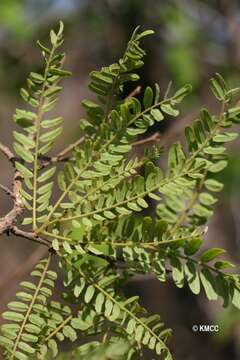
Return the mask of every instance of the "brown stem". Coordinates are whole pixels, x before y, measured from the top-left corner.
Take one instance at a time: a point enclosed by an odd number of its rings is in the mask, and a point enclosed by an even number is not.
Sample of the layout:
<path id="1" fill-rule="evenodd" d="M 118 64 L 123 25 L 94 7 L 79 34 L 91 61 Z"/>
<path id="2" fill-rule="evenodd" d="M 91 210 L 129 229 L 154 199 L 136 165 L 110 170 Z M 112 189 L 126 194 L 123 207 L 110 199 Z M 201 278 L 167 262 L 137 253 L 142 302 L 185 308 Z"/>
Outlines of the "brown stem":
<path id="1" fill-rule="evenodd" d="M 10 148 L 4 145 L 0 142 L 0 150 L 5 156 L 5 158 L 6 156 L 8 160 L 13 163 L 15 158 L 15 157 L 14 153 L 10 150 Z"/>
<path id="2" fill-rule="evenodd" d="M 141 92 L 141 86 L 137 86 L 127 97 L 126 99 L 128 99 L 135 96 L 139 95 Z"/>
<path id="3" fill-rule="evenodd" d="M 40 237 L 33 232 L 28 232 L 20 229 L 16 226 L 12 226 L 11 228 L 10 226 L 9 232 L 16 236 L 24 238 L 37 243 L 40 244 L 44 245 L 48 247 L 52 246 L 51 245 L 51 242 L 47 240 Z"/>
<path id="4" fill-rule="evenodd" d="M 20 192 L 22 187 L 22 179 L 17 171 L 15 173 L 13 187 L 13 191 L 9 190 L 6 186 L 0 184 L 0 188 L 8 194 L 13 198 L 13 206 L 11 210 L 2 218 L 0 218 L 0 235 L 5 233 L 10 234 L 21 237 L 46 246 L 50 248 L 51 244 L 48 240 L 43 239 L 34 233 L 25 231 L 18 228 L 15 224 L 17 220 L 22 214 L 24 210 L 24 206 Z"/>
<path id="5" fill-rule="evenodd" d="M 15 200 L 15 196 L 13 192 L 7 187 L 1 184 L 0 185 L 0 189 L 4 191 L 4 192 Z"/>
<path id="6" fill-rule="evenodd" d="M 151 142 L 159 142 L 161 138 L 161 136 L 159 132 L 157 132 L 152 135 L 148 137 L 138 140 L 133 143 L 133 146 L 137 146 L 145 144 Z"/>
<path id="7" fill-rule="evenodd" d="M 84 142 L 85 138 L 84 136 L 80 138 L 73 143 L 69 145 L 56 155 L 51 157 L 47 157 L 44 159 L 42 159 L 42 168 L 43 168 L 51 164 L 59 162 L 64 162 L 69 160 L 69 156 L 68 155 L 71 151 L 82 143 Z"/>
<path id="8" fill-rule="evenodd" d="M 20 193 L 22 185 L 22 180 L 19 173 L 17 172 L 16 171 L 14 178 L 13 189 L 12 196 L 14 200 L 13 208 L 2 218 L 0 220 L 0 235 L 6 232 L 8 232 L 13 225 L 16 221 L 18 217 L 22 214 L 24 209 L 24 205 Z"/>

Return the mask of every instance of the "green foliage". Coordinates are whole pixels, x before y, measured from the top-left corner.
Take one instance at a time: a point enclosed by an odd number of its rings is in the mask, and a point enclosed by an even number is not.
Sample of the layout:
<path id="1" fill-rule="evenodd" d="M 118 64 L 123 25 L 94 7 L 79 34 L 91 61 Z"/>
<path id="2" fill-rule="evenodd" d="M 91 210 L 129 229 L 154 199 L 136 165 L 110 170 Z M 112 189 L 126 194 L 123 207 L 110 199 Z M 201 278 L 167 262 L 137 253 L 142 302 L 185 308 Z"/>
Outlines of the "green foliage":
<path id="1" fill-rule="evenodd" d="M 29 358 L 46 359 L 55 357 L 77 359 L 111 359 L 116 360 L 142 358 L 145 347 L 155 352 L 160 358 L 168 360 L 173 359 L 166 343 L 172 331 L 166 328 L 158 315 L 151 315 L 140 306 L 138 297 L 125 298 L 123 286 L 131 275 L 138 273 L 154 273 L 161 282 L 171 279 L 179 289 L 187 284 L 193 294 L 199 294 L 202 288 L 209 300 L 223 299 L 224 306 L 232 304 L 240 309 L 240 296 L 239 275 L 227 271 L 234 264 L 218 258 L 226 251 L 219 248 L 202 249 L 207 228 L 205 224 L 213 213 L 213 205 L 217 202 L 216 193 L 222 190 L 223 184 L 215 179 L 215 174 L 223 170 L 227 164 L 227 158 L 225 144 L 235 139 L 238 135 L 228 130 L 233 124 L 240 122 L 240 108 L 234 105 L 234 98 L 239 89 L 229 89 L 219 74 L 211 81 L 212 92 L 222 105 L 219 115 L 211 115 L 206 108 L 201 110 L 199 119 L 185 129 L 186 146 L 178 142 L 169 146 L 167 168 L 164 172 L 156 162 L 164 150 L 156 146 L 145 152 L 145 157 L 140 159 L 129 155 L 139 134 L 143 134 L 157 122 L 179 115 L 178 105 L 190 91 L 191 87 L 187 85 L 170 96 L 168 90 L 162 97 L 159 86 L 145 88 L 142 103 L 133 96 L 122 99 L 122 93 L 126 82 L 140 79 L 135 71 L 142 66 L 145 53 L 141 46 L 142 39 L 153 31 L 139 32 L 139 27 L 134 31 L 123 57 L 113 65 L 91 73 L 89 88 L 96 94 L 97 101 L 84 100 L 82 104 L 86 112 L 86 118 L 81 120 L 80 128 L 84 135 L 84 140 L 81 145 L 74 148 L 70 157 L 63 167 L 57 170 L 47 155 L 62 130 L 62 117 L 50 119 L 48 114 L 56 104 L 60 90 L 59 81 L 70 73 L 62 68 L 64 55 L 57 51 L 63 41 L 63 26 L 61 22 L 58 33 L 50 32 L 51 49 L 38 42 L 46 65 L 43 74 L 31 72 L 27 81 L 28 89 L 22 89 L 20 93 L 29 106 L 27 110 L 17 108 L 14 120 L 22 129 L 14 133 L 14 149 L 18 158 L 14 164 L 22 177 L 24 185 L 21 192 L 28 215 L 23 219 L 23 225 L 31 225 L 36 242 L 41 238 L 50 244 L 52 255 L 38 264 L 31 275 L 38 281 L 20 283 L 24 290 L 16 294 L 17 300 L 9 303 L 7 311 L 1 316 L 9 322 L 2 326 L 1 344 L 5 350 L 4 358 L 24 360 Z M 58 256 L 59 268 L 63 278 L 64 291 L 61 302 L 54 300 L 56 273 L 49 269 L 51 258 Z M 91 335 L 103 337 L 102 341 L 95 341 L 79 346 L 79 341 L 71 354 L 61 354 L 61 342 L 65 340 L 75 341 Z M 53 175 L 57 173 L 58 198 L 54 202 L 51 197 L 54 186 Z M 151 216 L 147 214 L 150 198 L 156 202 L 156 211 Z M 118 269 L 119 261 L 125 270 L 123 274 Z"/>
<path id="2" fill-rule="evenodd" d="M 57 358 L 59 360 L 63 359 L 64 360 L 69 358 L 74 360 L 80 359 L 99 360 L 99 359 L 104 360 L 109 360 L 107 359 L 116 360 L 123 360 L 128 358 L 134 353 L 134 349 L 130 349 L 130 343 L 122 339 L 114 338 L 109 339 L 105 339 L 104 343 L 102 343 L 95 341 L 82 345 L 72 352 L 68 353 L 64 353 Z"/>

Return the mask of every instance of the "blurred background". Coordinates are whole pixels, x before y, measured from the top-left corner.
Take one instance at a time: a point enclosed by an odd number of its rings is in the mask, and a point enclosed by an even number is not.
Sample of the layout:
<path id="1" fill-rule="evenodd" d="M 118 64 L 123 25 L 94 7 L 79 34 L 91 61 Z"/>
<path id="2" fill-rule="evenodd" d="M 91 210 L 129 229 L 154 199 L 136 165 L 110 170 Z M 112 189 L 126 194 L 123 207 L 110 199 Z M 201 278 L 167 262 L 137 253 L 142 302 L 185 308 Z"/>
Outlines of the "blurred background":
<path id="1" fill-rule="evenodd" d="M 82 114 L 81 99 L 92 96 L 88 89 L 88 73 L 92 70 L 113 62 L 119 58 L 133 29 L 138 25 L 156 30 L 155 36 L 145 40 L 144 46 L 147 51 L 146 63 L 142 73 L 141 86 L 152 85 L 157 81 L 164 90 L 172 79 L 175 89 L 186 83 L 193 84 L 193 94 L 184 102 L 182 114 L 177 120 L 170 120 L 161 127 L 151 131 L 160 131 L 164 145 L 182 136 L 184 127 L 196 117 L 200 106 L 207 106 L 212 111 L 218 110 L 218 106 L 210 94 L 208 80 L 216 72 L 223 74 L 232 87 L 240 85 L 240 2 L 236 0 L 211 0 L 205 1 L 187 0 L 19 0 L 0 0 L 0 141 L 8 145 L 12 142 L 12 132 L 14 125 L 12 118 L 15 109 L 20 103 L 19 90 L 31 70 L 37 71 L 41 69 L 41 58 L 35 44 L 36 40 L 47 41 L 50 28 L 55 27 L 60 19 L 65 22 L 65 41 L 64 48 L 67 52 L 66 68 L 73 72 L 73 77 L 66 80 L 57 111 L 65 117 L 65 131 L 57 145 L 58 150 L 79 137 L 79 120 Z M 151 312 L 160 313 L 167 326 L 172 327 L 174 334 L 171 341 L 171 347 L 175 360 L 240 360 L 240 312 L 232 308 L 223 310 L 220 303 L 206 301 L 204 295 L 196 297 L 186 289 L 177 289 L 172 283 L 162 284 L 150 278 L 145 281 L 135 280 L 127 290 L 128 294 L 138 293 L 142 297 L 142 302 Z M 229 148 L 230 164 L 221 176 L 225 183 L 225 188 L 217 205 L 215 215 L 211 221 L 206 246 L 218 246 L 227 248 L 229 259 L 239 264 L 240 250 L 240 140 Z M 31 266 L 42 256 L 45 250 L 37 248 L 26 240 L 1 237 L 0 268 L 0 309 L 5 309 L 6 303 L 13 297 L 19 282 L 30 270 Z M 0 155 L 0 167 L 1 183 L 10 186 L 13 173 L 7 161 Z M 219 324 L 219 333 L 194 333 L 191 328 L 195 324 Z M 11 206 L 7 197 L 1 192 L 0 197 L 0 216 L 4 216 Z M 126 88 L 126 95 L 133 89 Z"/>

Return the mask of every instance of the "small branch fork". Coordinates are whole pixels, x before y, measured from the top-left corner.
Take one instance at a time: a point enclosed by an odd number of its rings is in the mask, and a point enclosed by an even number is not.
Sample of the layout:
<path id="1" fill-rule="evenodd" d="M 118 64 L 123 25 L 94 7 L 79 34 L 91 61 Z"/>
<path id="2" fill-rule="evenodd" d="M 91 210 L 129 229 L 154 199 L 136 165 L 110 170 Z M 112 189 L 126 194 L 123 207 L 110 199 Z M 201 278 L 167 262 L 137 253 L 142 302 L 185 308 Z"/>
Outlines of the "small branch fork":
<path id="1" fill-rule="evenodd" d="M 9 235 L 12 234 L 44 245 L 50 247 L 50 243 L 46 240 L 41 238 L 35 234 L 31 232 L 24 231 L 20 229 L 16 226 L 16 222 L 23 213 L 24 209 L 24 204 L 21 196 L 22 182 L 22 178 L 19 172 L 15 169 L 13 184 L 13 189 L 11 190 L 7 187 L 1 184 L 0 185 L 0 189 L 13 199 L 13 207 L 4 217 L 0 218 L 0 235 L 5 234 Z M 15 168 L 15 164 L 16 158 L 9 148 L 1 143 L 0 144 L 0 150 L 7 158 L 12 164 Z"/>
<path id="2" fill-rule="evenodd" d="M 16 221 L 19 216 L 22 215 L 24 209 L 24 205 L 22 201 L 21 195 L 20 193 L 22 185 L 22 179 L 19 173 L 16 171 L 14 176 L 13 187 L 13 191 L 9 190 L 9 189 L 2 185 L 1 184 L 1 189 L 3 190 L 13 198 L 13 206 L 11 210 L 2 218 L 0 218 L 0 235 L 4 233 L 9 233 L 11 229 L 11 228 Z"/>
<path id="3" fill-rule="evenodd" d="M 83 143 L 85 139 L 83 136 L 76 141 L 68 146 L 60 152 L 55 156 L 49 157 L 45 157 L 41 159 L 42 163 L 42 168 L 47 167 L 48 165 L 60 162 L 64 162 L 69 161 L 70 158 L 68 154 L 75 148 Z"/>

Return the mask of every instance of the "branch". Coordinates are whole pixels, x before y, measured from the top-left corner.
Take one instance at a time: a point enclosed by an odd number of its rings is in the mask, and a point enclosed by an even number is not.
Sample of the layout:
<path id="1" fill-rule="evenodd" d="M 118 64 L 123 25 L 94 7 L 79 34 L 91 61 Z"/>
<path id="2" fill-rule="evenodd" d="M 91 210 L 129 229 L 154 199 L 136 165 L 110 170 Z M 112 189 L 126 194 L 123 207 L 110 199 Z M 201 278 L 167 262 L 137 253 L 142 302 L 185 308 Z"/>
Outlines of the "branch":
<path id="1" fill-rule="evenodd" d="M 133 143 L 133 146 L 137 146 L 145 144 L 151 142 L 159 142 L 161 140 L 161 136 L 159 132 L 157 132 L 152 135 L 148 137 L 138 140 Z"/>
<path id="2" fill-rule="evenodd" d="M 53 162 L 59 161 L 63 161 L 66 155 L 67 154 L 72 151 L 72 150 L 83 142 L 84 142 L 85 138 L 86 137 L 82 137 L 80 138 L 76 141 L 68 146 L 64 149 L 56 156 L 52 158 L 53 160 Z"/>
<path id="3" fill-rule="evenodd" d="M 139 95 L 141 92 L 141 86 L 138 86 L 125 98 L 128 99 L 135 96 Z"/>
<path id="4" fill-rule="evenodd" d="M 51 242 L 47 240 L 40 237 L 33 232 L 30 232 L 24 231 L 20 229 L 16 226 L 12 226 L 11 228 L 10 226 L 9 232 L 18 237 L 21 237 L 37 243 L 40 244 L 47 246 L 49 249 L 51 246 Z"/>
<path id="5" fill-rule="evenodd" d="M 0 218 L 0 235 L 4 233 L 7 233 L 16 221 L 19 216 L 23 213 L 24 207 L 24 206 L 20 192 L 22 187 L 22 179 L 19 173 L 17 172 L 16 171 L 14 178 L 13 189 L 12 196 L 14 200 L 14 204 L 12 210 L 11 210 L 2 218 Z"/>
<path id="6" fill-rule="evenodd" d="M 15 196 L 13 192 L 7 187 L 1 184 L 0 185 L 0 189 L 4 191 L 6 194 L 10 196 L 15 200 Z"/>
<path id="7" fill-rule="evenodd" d="M 14 154 L 10 149 L 10 148 L 4 145 L 0 142 L 0 150 L 5 156 L 5 158 L 6 156 L 8 160 L 14 164 L 15 159 L 15 155 Z"/>
<path id="8" fill-rule="evenodd" d="M 59 162 L 64 162 L 69 160 L 69 156 L 67 156 L 73 149 L 83 143 L 85 139 L 85 137 L 83 136 L 73 143 L 69 145 L 60 152 L 55 156 L 49 157 L 45 157 L 41 159 L 42 161 L 42 168 L 43 168 L 51 164 Z"/>
<path id="9" fill-rule="evenodd" d="M 12 234 L 38 243 L 49 247 L 51 243 L 47 240 L 43 239 L 34 233 L 24 231 L 18 228 L 15 224 L 19 216 L 21 216 L 24 210 L 24 204 L 22 200 L 21 193 L 22 183 L 22 179 L 19 172 L 15 171 L 13 186 L 13 192 L 6 187 L 0 184 L 0 188 L 10 195 L 14 201 L 13 208 L 2 218 L 0 218 L 0 235 L 5 233 L 9 235 Z"/>

